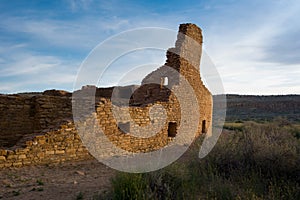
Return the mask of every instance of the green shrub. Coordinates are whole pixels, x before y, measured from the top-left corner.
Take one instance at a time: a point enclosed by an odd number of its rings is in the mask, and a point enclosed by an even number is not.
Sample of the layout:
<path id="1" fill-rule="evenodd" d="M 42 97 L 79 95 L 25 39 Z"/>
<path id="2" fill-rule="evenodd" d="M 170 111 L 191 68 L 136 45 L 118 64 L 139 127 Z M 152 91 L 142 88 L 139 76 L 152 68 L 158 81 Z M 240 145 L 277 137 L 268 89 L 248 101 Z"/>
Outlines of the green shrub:
<path id="1" fill-rule="evenodd" d="M 116 177 L 112 182 L 114 190 L 113 193 L 113 199 L 122 199 L 127 200 L 142 199 L 146 199 L 148 195 L 147 194 L 148 186 L 149 188 L 147 181 L 144 179 L 142 174 L 131 174 L 121 173 L 116 176 Z"/>
<path id="2" fill-rule="evenodd" d="M 299 175 L 300 167 L 300 149 L 299 140 L 295 138 L 291 132 L 293 126 L 287 123 L 272 122 L 261 124 L 253 122 L 244 122 L 240 129 L 230 134 L 222 134 L 213 150 L 205 158 L 201 159 L 197 157 L 201 143 L 203 138 L 198 139 L 181 161 L 176 162 L 164 169 L 155 172 L 143 174 L 133 174 L 121 173 L 113 179 L 113 199 L 300 199 L 300 179 Z"/>
<path id="3" fill-rule="evenodd" d="M 76 200 L 83 200 L 83 193 L 81 192 L 80 191 L 76 197 Z"/>
<path id="4" fill-rule="evenodd" d="M 38 179 L 36 182 L 39 186 L 40 186 L 44 185 L 43 181 Z"/>

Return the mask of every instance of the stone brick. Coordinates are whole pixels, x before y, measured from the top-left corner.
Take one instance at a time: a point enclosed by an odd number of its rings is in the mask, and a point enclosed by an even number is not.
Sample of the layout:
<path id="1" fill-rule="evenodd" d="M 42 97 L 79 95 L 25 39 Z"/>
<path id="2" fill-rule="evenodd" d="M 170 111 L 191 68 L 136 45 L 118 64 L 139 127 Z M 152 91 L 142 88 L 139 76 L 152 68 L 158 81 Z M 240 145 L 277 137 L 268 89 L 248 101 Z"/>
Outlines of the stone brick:
<path id="1" fill-rule="evenodd" d="M 56 149 L 55 154 L 65 154 L 65 151 L 63 150 L 57 150 Z"/>
<path id="2" fill-rule="evenodd" d="M 0 156 L 6 156 L 7 154 L 7 150 L 5 150 L 1 149 L 0 152 Z"/>
<path id="3" fill-rule="evenodd" d="M 6 161 L 6 157 L 4 156 L 0 156 L 0 163 L 2 161 Z"/>
<path id="4" fill-rule="evenodd" d="M 31 163 L 31 161 L 23 161 L 25 160 L 22 161 L 23 165 L 30 165 Z"/>
<path id="5" fill-rule="evenodd" d="M 20 167 L 24 164 L 21 162 L 15 162 L 11 165 L 13 165 L 13 167 Z"/>
<path id="6" fill-rule="evenodd" d="M 3 164 L 5 165 L 3 166 L 7 167 L 11 167 L 12 166 L 12 162 L 7 162 Z"/>
<path id="7" fill-rule="evenodd" d="M 64 151 L 68 154 L 75 154 L 76 150 L 77 149 L 67 149 Z"/>
<path id="8" fill-rule="evenodd" d="M 37 153 L 37 157 L 40 158 L 44 158 L 45 154 L 44 152 L 39 152 L 41 153 Z"/>
<path id="9" fill-rule="evenodd" d="M 54 150 L 47 150 L 46 153 L 46 155 L 54 155 Z"/>
<path id="10" fill-rule="evenodd" d="M 22 154 L 23 155 L 18 155 L 18 159 L 26 159 L 26 155 Z"/>
<path id="11" fill-rule="evenodd" d="M 14 160 L 18 159 L 18 155 L 8 155 L 7 158 L 7 160 Z"/>

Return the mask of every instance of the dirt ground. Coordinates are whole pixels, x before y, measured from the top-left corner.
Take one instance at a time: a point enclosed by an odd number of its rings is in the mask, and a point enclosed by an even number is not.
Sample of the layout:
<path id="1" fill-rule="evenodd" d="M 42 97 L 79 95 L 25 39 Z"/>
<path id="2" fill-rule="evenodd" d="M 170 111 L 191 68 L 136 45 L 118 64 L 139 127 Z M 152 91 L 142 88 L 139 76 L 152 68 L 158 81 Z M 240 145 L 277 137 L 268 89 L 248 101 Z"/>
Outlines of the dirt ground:
<path id="1" fill-rule="evenodd" d="M 29 200 L 33 199 L 54 200 L 65 199 L 63 200 L 74 199 L 95 199 L 99 194 L 107 192 L 111 188 L 110 179 L 115 175 L 115 170 L 109 168 L 95 160 L 87 160 L 89 161 L 71 162 L 49 166 L 32 166 L 10 169 L 4 169 L 0 170 L 0 199 L 22 199 Z"/>

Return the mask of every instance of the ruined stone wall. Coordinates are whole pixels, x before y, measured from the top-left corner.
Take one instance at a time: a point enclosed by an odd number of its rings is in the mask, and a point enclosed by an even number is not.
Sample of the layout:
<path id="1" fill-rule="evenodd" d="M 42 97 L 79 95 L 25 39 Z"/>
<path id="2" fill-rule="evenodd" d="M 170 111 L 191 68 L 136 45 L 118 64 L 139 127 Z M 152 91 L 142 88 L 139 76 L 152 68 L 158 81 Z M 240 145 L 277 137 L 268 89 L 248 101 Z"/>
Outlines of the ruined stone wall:
<path id="1" fill-rule="evenodd" d="M 159 149 L 167 145 L 173 138 L 168 135 L 168 122 L 171 121 L 180 124 L 180 115 L 173 115 L 180 112 L 180 106 L 175 97 L 171 95 L 169 102 L 155 102 L 163 107 L 153 112 L 150 110 L 153 105 L 149 104 L 145 106 L 133 106 L 129 107 L 113 105 L 110 99 L 101 97 L 96 98 L 96 105 L 91 110 L 90 116 L 96 116 L 98 125 L 113 144 L 120 148 L 129 152 L 147 152 Z M 49 96 L 40 96 L 34 100 L 35 108 L 38 112 L 33 116 L 37 116 L 39 127 L 49 126 L 39 132 L 37 128 L 34 135 L 24 134 L 22 139 L 12 148 L 0 148 L 0 168 L 7 167 L 17 167 L 29 165 L 53 163 L 58 163 L 70 160 L 80 160 L 93 158 L 85 147 L 81 140 L 84 135 L 79 135 L 73 122 L 61 126 L 53 129 L 48 127 L 55 127 L 48 124 L 43 120 L 59 115 L 65 117 L 69 110 L 63 111 L 64 106 L 69 105 L 69 103 L 63 103 L 69 99 L 65 97 Z M 89 136 L 89 128 L 95 126 L 86 119 L 86 135 Z M 122 125 L 118 124 L 117 121 L 124 124 L 129 122 L 129 130 L 122 129 Z M 101 148 L 105 148 L 103 142 L 99 136 L 97 146 Z M 157 124 L 158 132 L 153 132 L 152 136 L 147 135 L 153 128 Z M 54 119 L 52 123 L 60 121 L 64 123 L 64 119 L 59 117 Z M 102 156 L 113 156 L 116 154 L 108 149 L 109 153 Z M 131 135 L 133 132 L 141 135 L 136 136 Z M 150 115 L 156 116 L 151 120 Z M 116 111 L 114 116 L 113 109 Z M 32 122 L 29 119 L 29 124 Z M 161 110 L 164 109 L 165 113 Z"/>
<path id="2" fill-rule="evenodd" d="M 1 118 L 0 125 L 0 147 L 11 147 L 17 144 L 17 142 L 28 135 L 32 135 L 33 133 L 37 133 L 44 132 L 57 129 L 62 124 L 67 121 L 72 120 L 71 99 L 70 95 L 66 96 L 52 96 L 45 94 L 47 95 L 38 95 L 34 96 L 28 95 L 0 95 L 0 114 Z"/>
<path id="3" fill-rule="evenodd" d="M 23 97 L 16 95 L 0 95 L 0 114 L 1 118 L 0 123 L 0 147 L 8 147 L 13 146 L 16 142 L 22 138 L 24 134 L 28 133 L 32 133 L 34 131 L 33 122 L 34 117 L 35 113 L 34 104 L 31 97 Z"/>
<path id="4" fill-rule="evenodd" d="M 167 59 L 165 65 L 159 68 L 145 77 L 142 82 L 142 85 L 146 85 L 150 83 L 160 83 L 166 76 L 168 79 L 168 87 L 170 90 L 175 89 L 178 85 L 183 84 L 183 80 L 179 78 L 179 73 L 187 81 L 193 89 L 193 91 L 197 98 L 199 110 L 194 111 L 200 113 L 200 119 L 198 127 L 198 134 L 209 131 L 211 127 L 212 119 L 212 95 L 204 85 L 201 79 L 200 74 L 200 63 L 202 51 L 202 45 L 203 41 L 202 32 L 200 28 L 193 24 L 181 24 L 179 28 L 179 32 L 177 36 L 177 40 L 174 48 L 170 48 L 167 52 Z M 182 95 L 184 99 L 185 104 L 189 106 L 194 106 L 189 97 Z M 184 93 L 186 91 L 179 91 L 180 93 Z"/>
<path id="5" fill-rule="evenodd" d="M 168 136 L 168 121 L 176 122 L 179 127 L 180 123 L 180 106 L 175 97 L 172 102 L 156 102 L 156 105 L 160 105 L 161 107 L 151 112 L 152 104 L 148 104 L 147 106 L 139 107 L 135 106 L 127 107 L 121 107 L 113 105 L 109 99 L 102 100 L 97 106 L 97 115 L 101 128 L 112 143 L 124 150 L 132 152 L 147 152 L 159 149 L 167 145 L 173 138 Z M 179 115 L 174 115 L 174 113 L 179 113 Z M 114 116 L 113 109 L 116 111 Z M 152 120 L 150 117 L 152 115 Z"/>
<path id="6" fill-rule="evenodd" d="M 98 134 L 95 138 L 91 136 L 95 130 L 87 128 L 97 126 L 113 144 L 122 149 L 131 152 L 147 152 L 162 148 L 172 141 L 172 137 L 168 137 L 168 121 L 176 122 L 179 127 L 180 123 L 180 106 L 175 96 L 173 95 L 169 95 L 168 101 L 159 101 L 143 104 L 143 102 L 133 101 L 126 105 L 122 104 L 121 105 L 117 99 L 117 104 L 112 100 L 108 98 L 104 98 L 100 96 L 96 96 L 95 100 L 95 104 L 91 103 L 93 101 L 93 97 L 89 97 L 88 94 L 92 95 L 91 88 L 86 88 L 76 92 L 79 97 L 84 96 L 84 98 L 73 98 L 75 111 L 76 112 L 81 113 L 75 116 L 79 116 L 77 123 L 87 123 L 83 126 L 78 128 L 84 128 L 82 137 L 84 138 L 84 141 L 89 141 L 93 142 L 98 139 L 97 146 L 103 147 L 103 142 Z M 157 94 L 157 100 L 160 96 L 165 98 L 166 90 L 162 90 L 161 95 Z M 152 107 L 158 105 L 162 106 L 158 110 Z M 98 120 L 97 122 L 89 116 L 95 116 Z"/>
<path id="7" fill-rule="evenodd" d="M 73 92 L 73 99 L 70 93 L 62 91 L 51 90 L 37 95 L 26 95 L 0 96 L 0 115 L 3 119 L 0 123 L 0 150 L 0 167 L 22 166 L 36 164 L 63 162 L 67 160 L 79 160 L 92 158 L 85 147 L 80 138 L 84 141 L 96 142 L 94 148 L 106 149 L 103 138 L 97 131 L 102 130 L 107 138 L 117 147 L 132 153 L 154 151 L 170 144 L 173 140 L 177 140 L 177 130 L 183 124 L 193 124 L 199 120 L 199 123 L 195 130 L 189 127 L 180 133 L 184 136 L 193 130 L 198 135 L 207 131 L 211 127 L 212 109 L 212 97 L 210 93 L 205 87 L 200 77 L 200 59 L 202 51 L 202 37 L 201 30 L 193 24 L 182 24 L 179 29 L 178 37 L 174 48 L 168 50 L 166 64 L 144 78 L 140 87 L 134 86 L 103 88 L 97 88 L 93 86 L 85 86 L 80 90 Z M 184 81 L 179 75 L 180 73 L 193 89 L 192 93 L 196 96 L 196 104 L 190 97 L 189 91 L 184 86 Z M 75 128 L 72 112 L 81 112 L 75 119 L 76 125 L 81 124 Z M 185 145 L 189 143 L 182 137 L 182 141 L 176 141 L 180 145 Z M 193 109 L 189 112 L 182 112 L 188 108 L 194 108 L 198 101 L 198 109 Z M 112 156 L 116 154 L 107 149 L 108 154 L 103 156 Z M 164 82 L 167 76 L 167 83 Z M 72 111 L 72 102 L 74 106 Z"/>
<path id="8" fill-rule="evenodd" d="M 0 114 L 1 118 L 0 123 L 0 146 L 6 147 L 11 146 L 15 143 L 22 137 L 24 133 L 33 133 L 33 124 L 31 123 L 34 115 L 33 110 L 33 106 L 30 97 L 24 98 L 17 96 L 10 95 L 6 96 L 1 94 L 0 99 Z"/>
<path id="9" fill-rule="evenodd" d="M 92 159 L 92 158 L 84 146 L 83 146 L 73 123 L 69 123 L 61 126 L 59 130 L 47 132 L 43 135 L 36 136 L 31 140 L 27 141 L 23 146 L 19 148 L 14 150 L 10 150 L 0 149 L 0 169 L 6 167 L 19 167 L 28 165 L 45 164 L 51 164 L 58 163 L 70 160 L 77 160 Z"/>
<path id="10" fill-rule="evenodd" d="M 34 119 L 35 127 L 35 131 L 38 132 L 48 130 L 53 130 L 57 128 L 63 123 L 72 120 L 72 114 L 71 97 L 65 96 L 53 96 L 43 95 L 38 97 L 37 97 L 35 101 L 35 115 Z"/>
<path id="11" fill-rule="evenodd" d="M 179 38 L 176 43 L 176 48 L 179 49 L 180 55 L 180 59 L 175 61 L 176 63 L 180 63 L 180 72 L 188 81 L 193 88 L 197 97 L 198 101 L 199 111 L 201 118 L 199 124 L 199 131 L 198 129 L 199 135 L 204 129 L 208 129 L 211 127 L 212 119 L 212 95 L 204 85 L 201 79 L 200 74 L 200 62 L 202 51 L 202 46 L 203 40 L 201 30 L 200 28 L 193 24 L 184 24 L 179 26 Z M 202 127 L 204 122 L 206 127 Z"/>

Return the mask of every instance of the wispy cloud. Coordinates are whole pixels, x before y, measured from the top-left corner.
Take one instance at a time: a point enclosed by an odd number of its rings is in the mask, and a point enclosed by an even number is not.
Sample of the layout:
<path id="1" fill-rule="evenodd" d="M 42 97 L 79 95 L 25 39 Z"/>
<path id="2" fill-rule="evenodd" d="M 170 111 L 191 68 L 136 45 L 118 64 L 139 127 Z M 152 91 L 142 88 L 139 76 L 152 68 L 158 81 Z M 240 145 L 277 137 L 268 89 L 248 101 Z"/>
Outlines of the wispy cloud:
<path id="1" fill-rule="evenodd" d="M 61 64 L 59 60 L 54 57 L 50 56 L 36 56 L 30 55 L 26 54 L 28 55 L 23 55 L 18 57 L 8 66 L 2 69 L 0 69 L 0 77 L 4 77 L 11 76 L 19 75 L 36 74 L 43 73 L 48 70 L 50 70 L 56 66 L 60 65 Z"/>
<path id="2" fill-rule="evenodd" d="M 48 88 L 63 88 L 69 90 L 71 90 L 74 81 L 76 77 L 76 69 L 80 63 L 78 62 L 65 60 L 57 56 L 40 55 L 21 48 L 25 45 L 17 45 L 8 49 L 5 53 L 1 54 L 0 61 L 0 92 L 11 93 L 29 91 L 42 91 Z M 20 48 L 15 47 L 17 46 Z"/>
<path id="3" fill-rule="evenodd" d="M 206 34 L 208 40 L 205 44 L 207 50 L 213 59 L 222 77 L 225 87 L 225 92 L 230 93 L 265 94 L 300 93 L 299 87 L 299 83 L 294 76 L 300 77 L 299 69 L 300 67 L 300 58 L 297 53 L 300 49 L 300 45 L 296 42 L 300 28 L 300 23 L 295 21 L 295 17 L 300 10 L 298 4 L 294 3 L 290 3 L 276 2 L 267 13 L 265 7 L 257 8 L 254 15 L 243 14 L 245 18 L 239 18 L 233 23 L 235 27 L 229 21 L 220 26 L 213 25 Z"/>
<path id="4" fill-rule="evenodd" d="M 110 19 L 92 18 L 86 18 L 78 20 L 73 21 L 55 20 L 39 20 L 37 19 L 33 20 L 26 17 L 12 17 L 14 18 L 9 18 L 4 21 L 0 21 L 0 25 L 8 32 L 13 32 L 19 34 L 25 34 L 29 38 L 33 45 L 44 46 L 50 45 L 53 47 L 74 48 L 77 50 L 83 49 L 88 50 L 92 48 L 99 42 L 107 37 L 111 31 L 117 31 L 122 30 L 122 27 L 128 25 L 128 21 L 125 19 L 114 18 Z"/>

